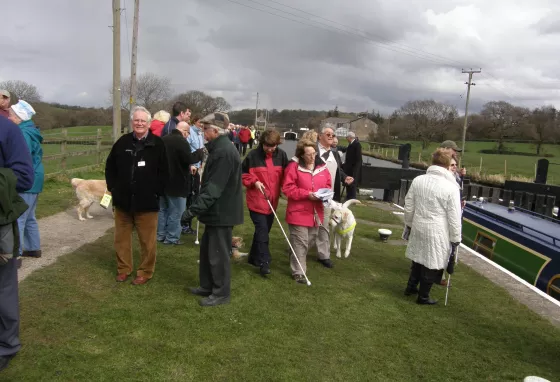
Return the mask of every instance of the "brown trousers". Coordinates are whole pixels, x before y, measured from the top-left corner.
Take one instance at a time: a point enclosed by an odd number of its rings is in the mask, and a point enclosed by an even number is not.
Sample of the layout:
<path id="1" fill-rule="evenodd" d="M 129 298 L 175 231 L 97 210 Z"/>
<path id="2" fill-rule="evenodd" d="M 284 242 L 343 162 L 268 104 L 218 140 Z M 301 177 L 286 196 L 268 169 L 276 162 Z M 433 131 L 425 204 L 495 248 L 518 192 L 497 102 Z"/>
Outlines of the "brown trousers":
<path id="1" fill-rule="evenodd" d="M 141 258 L 140 265 L 137 271 L 137 276 L 141 276 L 146 278 L 151 279 L 155 268 L 157 243 L 156 239 L 157 231 L 158 212 L 143 212 L 129 213 L 115 208 L 115 227 L 114 244 L 117 260 L 118 274 L 131 274 L 133 269 L 132 242 L 132 231 L 135 226 L 141 247 Z"/>

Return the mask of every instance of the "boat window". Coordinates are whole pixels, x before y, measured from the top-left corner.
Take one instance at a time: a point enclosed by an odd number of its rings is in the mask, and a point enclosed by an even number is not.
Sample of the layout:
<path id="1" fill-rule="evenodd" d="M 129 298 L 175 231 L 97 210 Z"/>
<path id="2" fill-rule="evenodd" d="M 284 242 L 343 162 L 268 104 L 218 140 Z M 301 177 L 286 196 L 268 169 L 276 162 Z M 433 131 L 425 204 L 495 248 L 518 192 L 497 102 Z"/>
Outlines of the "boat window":
<path id="1" fill-rule="evenodd" d="M 549 283 L 547 293 L 552 297 L 558 300 L 560 300 L 560 274 L 558 274 L 551 278 L 551 279 Z"/>
<path id="2" fill-rule="evenodd" d="M 479 231 L 477 235 L 473 244 L 473 249 L 486 257 L 491 258 L 493 254 L 496 243 L 496 239 L 489 236 L 483 232 Z"/>

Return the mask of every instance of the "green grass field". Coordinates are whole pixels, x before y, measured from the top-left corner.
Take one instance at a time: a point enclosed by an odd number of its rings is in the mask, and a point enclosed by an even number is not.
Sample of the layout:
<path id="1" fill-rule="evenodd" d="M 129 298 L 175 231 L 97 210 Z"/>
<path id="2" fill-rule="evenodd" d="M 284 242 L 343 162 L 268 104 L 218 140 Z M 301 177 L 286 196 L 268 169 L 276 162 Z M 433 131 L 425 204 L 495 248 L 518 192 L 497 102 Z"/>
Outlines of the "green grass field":
<path id="1" fill-rule="evenodd" d="M 68 128 L 68 137 L 73 138 L 82 136 L 92 137 L 96 136 L 98 129 L 101 127 L 104 141 L 112 141 L 110 135 L 112 131 L 112 126 L 80 126 Z M 97 160 L 97 154 L 92 155 L 76 156 L 67 158 L 66 163 L 66 168 L 70 170 L 72 169 L 95 164 Z M 61 170 L 61 163 L 60 159 L 44 160 L 45 172 L 47 175 Z M 74 144 L 68 143 L 66 147 L 66 152 L 75 152 L 96 150 L 96 144 L 90 145 Z M 52 155 L 61 153 L 61 145 L 56 143 L 50 144 L 42 144 L 44 156 Z M 62 138 L 62 129 L 42 130 L 42 134 L 45 140 Z M 101 153 L 101 161 L 104 161 L 108 154 L 108 150 Z M 110 149 L 111 146 L 103 145 L 103 149 Z"/>
<path id="2" fill-rule="evenodd" d="M 463 164 L 467 169 L 467 173 L 479 172 L 482 174 L 505 174 L 507 178 L 518 176 L 527 178 L 534 179 L 535 175 L 535 168 L 537 161 L 543 157 L 512 155 L 484 154 L 478 152 L 480 150 L 490 150 L 494 148 L 496 144 L 495 142 L 466 142 L 466 153 L 462 156 Z M 550 154 L 554 157 L 547 158 L 551 163 L 549 167 L 547 184 L 560 184 L 560 145 L 547 144 L 543 146 L 543 153 Z M 438 148 L 439 143 L 431 143 L 427 149 L 421 150 L 421 142 L 417 141 L 394 141 L 395 144 L 407 143 L 411 143 L 412 147 L 410 158 L 412 162 L 416 162 L 421 161 L 429 163 L 431 154 Z M 512 150 L 517 152 L 536 153 L 535 145 L 527 143 L 507 143 L 506 146 Z M 389 157 L 398 156 L 398 150 L 387 149 L 389 150 L 383 152 Z M 556 162 L 558 165 L 551 164 Z"/>
<path id="3" fill-rule="evenodd" d="M 192 236 L 184 237 L 187 244 L 181 247 L 159 246 L 155 277 L 145 286 L 115 283 L 115 263 L 111 233 L 29 276 L 20 286 L 22 351 L 2 374 L 2 380 L 11 381 L 116 381 L 521 381 L 526 375 L 538 375 L 554 381 L 560 377 L 560 331 L 517 302 L 504 290 L 464 266 L 457 266 L 448 306 L 418 306 L 412 297 L 402 296 L 410 267 L 402 246 L 381 243 L 375 232 L 378 228 L 363 224 L 358 225 L 351 256 L 347 259 L 333 259 L 336 268 L 329 270 L 316 263 L 313 249 L 308 258 L 308 274 L 313 286 L 298 284 L 291 280 L 285 240 L 275 222 L 271 233 L 272 275 L 264 280 L 243 260 L 232 263 L 232 301 L 230 305 L 203 309 L 184 288 L 198 284 L 198 249 Z M 399 223 L 397 216 L 368 206 L 352 206 L 358 217 L 381 223 Z M 234 234 L 244 237 L 247 252 L 254 227 L 246 213 L 244 225 L 234 228 Z M 443 300 L 445 289 L 435 285 L 432 296 Z M 279 215 L 283 221 L 285 204 L 280 204 Z"/>

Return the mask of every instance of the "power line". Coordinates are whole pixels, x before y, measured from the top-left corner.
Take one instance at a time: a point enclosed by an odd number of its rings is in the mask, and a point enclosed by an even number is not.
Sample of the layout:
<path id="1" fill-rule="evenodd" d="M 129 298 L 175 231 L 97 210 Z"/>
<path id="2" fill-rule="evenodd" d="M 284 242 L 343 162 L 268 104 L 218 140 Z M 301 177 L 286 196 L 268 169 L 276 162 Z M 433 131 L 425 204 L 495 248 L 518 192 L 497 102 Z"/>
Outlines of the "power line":
<path id="1" fill-rule="evenodd" d="M 302 24 L 308 26 L 323 30 L 327 30 L 333 32 L 341 32 L 347 35 L 360 37 L 370 44 L 377 45 L 381 47 L 392 51 L 398 53 L 406 54 L 416 58 L 425 60 L 443 66 L 451 67 L 458 70 L 458 67 L 447 64 L 429 57 L 423 56 L 419 53 L 410 51 L 403 48 L 395 47 L 386 43 L 376 41 L 366 36 L 356 33 L 321 22 L 312 20 L 301 16 L 259 3 L 253 0 L 248 0 L 268 8 L 309 21 L 325 26 L 330 29 L 325 28 L 317 25 L 311 24 L 279 14 L 271 12 L 232 0 L 227 0 L 227 1 L 264 13 Z"/>
<path id="2" fill-rule="evenodd" d="M 338 22 L 333 20 L 322 17 L 317 15 L 295 7 L 287 5 L 277 1 L 273 0 L 264 0 L 266 1 L 280 5 L 325 21 L 339 25 L 343 27 L 376 37 L 389 43 L 393 46 L 399 47 L 399 45 L 405 49 L 414 51 L 419 52 L 422 54 L 431 56 L 437 59 L 443 60 L 462 66 L 465 64 L 444 56 L 438 55 L 419 49 L 410 46 L 396 41 L 388 39 L 380 35 L 370 32 L 366 32 L 361 30 Z M 257 1 L 249 0 L 248 1 L 256 2 Z M 466 66 L 472 66 L 471 64 Z"/>

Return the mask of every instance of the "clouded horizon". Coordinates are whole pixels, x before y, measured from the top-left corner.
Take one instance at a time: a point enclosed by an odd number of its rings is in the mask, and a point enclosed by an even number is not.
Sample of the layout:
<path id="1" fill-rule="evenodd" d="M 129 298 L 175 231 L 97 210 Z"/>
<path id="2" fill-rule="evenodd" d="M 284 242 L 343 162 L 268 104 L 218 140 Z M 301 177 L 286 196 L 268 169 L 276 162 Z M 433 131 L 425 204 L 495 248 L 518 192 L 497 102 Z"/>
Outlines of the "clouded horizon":
<path id="1" fill-rule="evenodd" d="M 476 84 L 471 91 L 471 110 L 478 111 L 485 102 L 499 100 L 533 108 L 550 103 L 560 108 L 560 75 L 557 70 L 556 52 L 560 50 L 560 2 L 549 0 L 522 1 L 436 0 L 401 1 L 379 0 L 194 0 L 161 0 L 157 2 L 141 0 L 137 73 L 152 72 L 171 79 L 175 93 L 197 90 L 224 97 L 234 109 L 253 108 L 259 91 L 260 108 L 329 110 L 338 105 L 340 111 L 362 111 L 374 109 L 388 114 L 410 100 L 431 98 L 454 105 L 463 113 L 465 103 L 467 74 L 461 74 L 461 68 L 483 69 L 473 80 Z M 0 42 L 0 80 L 22 80 L 36 85 L 45 101 L 86 106 L 109 106 L 109 89 L 112 83 L 112 1 L 86 1 L 54 0 L 48 1 L 30 0 L 25 2 L 9 2 L 3 6 L 4 26 L 7 35 Z M 130 54 L 134 0 L 122 0 L 121 73 L 123 78 L 130 76 Z"/>

